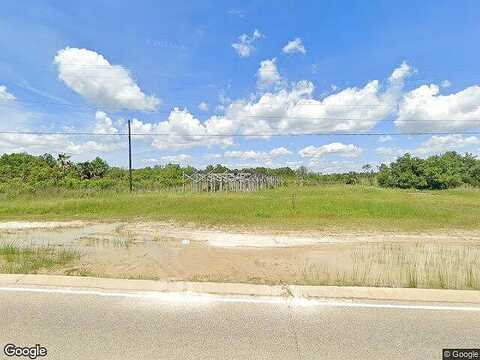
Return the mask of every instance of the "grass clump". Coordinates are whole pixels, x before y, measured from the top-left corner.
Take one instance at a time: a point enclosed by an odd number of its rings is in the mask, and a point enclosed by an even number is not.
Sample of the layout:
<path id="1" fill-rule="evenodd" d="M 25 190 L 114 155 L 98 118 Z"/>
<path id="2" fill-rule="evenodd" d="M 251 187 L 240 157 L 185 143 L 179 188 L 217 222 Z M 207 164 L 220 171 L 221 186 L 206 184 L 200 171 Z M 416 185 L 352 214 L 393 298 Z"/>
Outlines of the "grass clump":
<path id="1" fill-rule="evenodd" d="M 80 257 L 78 252 L 66 249 L 58 249 L 50 247 L 31 247 L 33 248 L 20 247 L 13 244 L 2 244 L 0 247 L 0 273 L 19 274 L 27 274 L 36 273 L 42 270 L 52 270 L 64 267 Z"/>

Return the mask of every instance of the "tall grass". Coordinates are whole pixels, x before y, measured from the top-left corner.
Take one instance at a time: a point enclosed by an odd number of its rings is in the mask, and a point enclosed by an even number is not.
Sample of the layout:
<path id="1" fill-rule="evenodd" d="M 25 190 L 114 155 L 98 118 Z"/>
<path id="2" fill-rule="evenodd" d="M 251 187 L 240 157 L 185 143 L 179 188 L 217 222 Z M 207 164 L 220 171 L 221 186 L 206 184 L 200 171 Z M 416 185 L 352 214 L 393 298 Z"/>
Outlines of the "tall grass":
<path id="1" fill-rule="evenodd" d="M 63 267 L 69 264 L 80 257 L 79 253 L 75 251 L 64 249 L 60 249 L 49 247 L 37 247 L 27 248 L 19 247 L 13 244 L 4 244 L 0 246 L 0 273 L 19 273 L 23 274 L 36 273 L 42 270 L 50 270 Z"/>
<path id="2" fill-rule="evenodd" d="M 351 269 L 342 271 L 312 264 L 307 264 L 301 271 L 303 276 L 300 282 L 311 285 L 373 286 L 393 287 L 430 288 L 459 289 L 480 289 L 480 247 L 471 245 L 437 245 L 417 243 L 413 246 L 397 244 L 389 244 L 363 245 L 353 250 L 351 254 Z"/>

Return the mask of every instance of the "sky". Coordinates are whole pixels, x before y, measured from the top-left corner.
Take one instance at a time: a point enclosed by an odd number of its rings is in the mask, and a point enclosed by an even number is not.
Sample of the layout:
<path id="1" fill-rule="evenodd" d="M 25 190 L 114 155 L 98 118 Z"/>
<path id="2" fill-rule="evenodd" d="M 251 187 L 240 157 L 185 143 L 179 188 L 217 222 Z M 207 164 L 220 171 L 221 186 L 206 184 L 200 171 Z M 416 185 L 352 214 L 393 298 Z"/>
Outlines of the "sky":
<path id="1" fill-rule="evenodd" d="M 127 137 L 118 135 L 127 132 L 127 119 L 132 123 L 134 167 L 161 165 L 172 162 L 200 167 L 218 163 L 233 167 L 268 166 L 306 166 L 311 170 L 326 173 L 359 170 L 365 164 L 377 165 L 391 161 L 407 151 L 421 158 L 451 150 L 480 154 L 480 82 L 479 64 L 480 4 L 476 1 L 257 1 L 111 1 L 101 0 L 76 2 L 3 0 L 0 14 L 0 133 L 0 153 L 27 152 L 35 154 L 64 152 L 79 161 L 100 156 L 116 166 L 128 165 Z"/>

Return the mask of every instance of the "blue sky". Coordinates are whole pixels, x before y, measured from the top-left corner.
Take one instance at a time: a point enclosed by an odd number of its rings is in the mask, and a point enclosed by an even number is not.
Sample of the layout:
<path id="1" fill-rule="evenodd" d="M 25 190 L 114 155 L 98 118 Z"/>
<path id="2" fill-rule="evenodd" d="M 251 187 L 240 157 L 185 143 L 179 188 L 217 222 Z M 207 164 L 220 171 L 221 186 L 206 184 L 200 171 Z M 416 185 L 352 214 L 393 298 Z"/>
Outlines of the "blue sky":
<path id="1" fill-rule="evenodd" d="M 356 170 L 366 163 L 377 164 L 409 151 L 420 157 L 451 150 L 479 154 L 480 140 L 476 135 L 453 134 L 409 136 L 405 133 L 426 132 L 461 132 L 478 130 L 480 123 L 480 75 L 477 71 L 480 5 L 474 1 L 426 1 L 422 2 L 364 1 L 229 1 L 174 2 L 144 1 L 85 1 L 81 2 L 47 1 L 13 1 L 5 0 L 0 10 L 0 131 L 79 131 L 111 134 L 125 131 L 125 120 L 134 119 L 134 132 L 164 135 L 136 137 L 134 143 L 134 163 L 137 167 L 174 162 L 189 163 L 200 167 L 210 163 L 222 163 L 232 166 L 306 166 L 321 172 Z M 120 166 L 126 166 L 125 137 L 95 136 L 4 134 L 0 136 L 0 152 L 28 151 L 32 153 L 67 152 L 77 159 L 88 159 L 99 155 Z M 401 136 L 285 136 L 314 132 L 342 133 L 389 132 L 406 134 Z M 257 134 L 282 136 L 250 137 Z M 244 137 L 228 137 L 239 133 Z"/>

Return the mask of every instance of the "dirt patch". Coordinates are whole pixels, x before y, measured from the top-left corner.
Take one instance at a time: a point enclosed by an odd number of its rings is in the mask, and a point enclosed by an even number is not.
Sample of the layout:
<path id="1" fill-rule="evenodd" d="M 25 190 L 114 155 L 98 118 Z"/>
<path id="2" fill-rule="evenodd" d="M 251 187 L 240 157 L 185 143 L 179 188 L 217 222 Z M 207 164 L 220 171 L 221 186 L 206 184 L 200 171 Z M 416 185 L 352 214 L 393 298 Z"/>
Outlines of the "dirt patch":
<path id="1" fill-rule="evenodd" d="M 187 239 L 193 241 L 202 242 L 209 246 L 226 248 L 231 247 L 246 248 L 244 247 L 267 248 L 290 247 L 324 244 L 345 244 L 368 243 L 399 242 L 436 242 L 447 243 L 470 242 L 480 242 L 480 231 L 456 231 L 429 233 L 422 233 L 360 232 L 286 232 L 276 233 L 263 230 L 250 231 L 233 228 L 227 230 L 211 228 L 200 228 L 193 225 L 179 225 L 174 223 L 138 222 L 136 223 L 126 223 L 120 228 L 119 233 L 130 234 L 147 239 L 160 239 L 164 237 L 182 240 Z"/>
<path id="2" fill-rule="evenodd" d="M 82 223 L 78 222 L 58 223 L 48 223 L 40 226 L 36 223 L 21 222 L 21 230 L 15 231 L 11 225 L 0 229 L 0 242 L 13 242 L 21 246 L 50 246 L 72 248 L 81 252 L 81 258 L 71 266 L 50 273 L 123 278 L 264 283 L 276 284 L 287 283 L 315 284 L 406 286 L 469 288 L 480 287 L 480 232 L 455 231 L 440 233 L 329 233 L 307 232 L 272 233 L 264 231 L 251 232 L 239 229 L 200 228 L 191 224 L 182 226 L 172 223 L 144 222 L 126 223 Z M 461 260 L 467 257 L 468 261 L 463 266 Z"/>
<path id="3" fill-rule="evenodd" d="M 41 222 L 19 221 L 11 221 L 9 222 L 0 222 L 0 231 L 3 230 L 17 231 L 35 229 L 55 229 L 64 228 L 83 227 L 86 223 L 82 221 L 76 221 L 56 222 L 52 221 L 48 222 Z"/>

